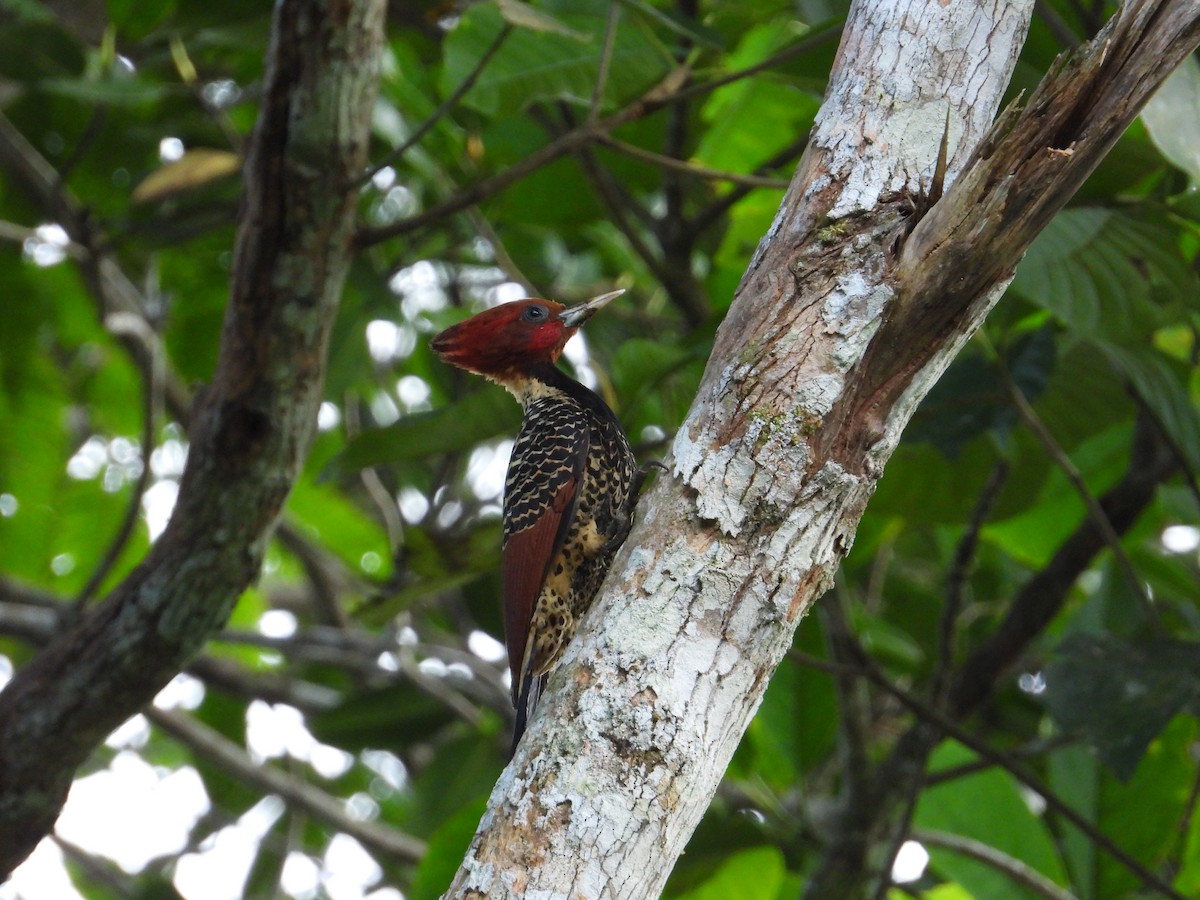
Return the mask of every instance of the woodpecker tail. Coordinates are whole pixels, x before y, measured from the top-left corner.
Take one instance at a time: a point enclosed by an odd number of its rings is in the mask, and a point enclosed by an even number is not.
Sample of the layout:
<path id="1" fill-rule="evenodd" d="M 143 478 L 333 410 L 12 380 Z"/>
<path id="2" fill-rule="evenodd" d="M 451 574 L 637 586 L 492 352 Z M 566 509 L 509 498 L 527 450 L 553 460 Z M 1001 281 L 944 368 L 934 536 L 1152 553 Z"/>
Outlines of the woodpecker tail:
<path id="1" fill-rule="evenodd" d="M 532 673 L 532 668 L 527 666 L 516 702 L 516 718 L 509 756 L 510 761 L 514 755 L 519 742 L 524 733 L 538 701 L 546 685 L 548 675 L 536 676 Z"/>

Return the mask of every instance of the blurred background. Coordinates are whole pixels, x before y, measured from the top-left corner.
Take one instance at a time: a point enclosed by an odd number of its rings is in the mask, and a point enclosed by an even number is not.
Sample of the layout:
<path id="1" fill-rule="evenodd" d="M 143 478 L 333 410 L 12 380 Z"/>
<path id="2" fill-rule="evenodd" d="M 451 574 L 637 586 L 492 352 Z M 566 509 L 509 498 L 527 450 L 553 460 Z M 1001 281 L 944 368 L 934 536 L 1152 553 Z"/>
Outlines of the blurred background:
<path id="1" fill-rule="evenodd" d="M 0 898 L 434 898 L 450 881 L 505 760 L 511 719 L 498 599 L 501 487 L 520 411 L 503 390 L 438 363 L 426 346 L 431 334 L 488 305 L 532 295 L 572 303 L 617 286 L 629 289 L 569 345 L 566 367 L 614 406 L 643 460 L 664 458 L 694 393 L 723 313 L 782 196 L 820 102 L 847 6 L 818 0 L 745 4 L 675 0 L 393 3 L 369 170 L 359 186 L 361 234 L 332 341 L 318 436 L 255 586 L 241 598 L 225 631 L 145 711 L 114 733 L 79 776 L 56 831 L 4 887 Z M 1200 68 L 1192 57 L 1033 247 L 999 307 L 922 405 L 889 465 L 836 585 L 804 623 L 666 893 L 672 898 L 795 898 L 851 858 L 860 861 L 856 892 L 934 899 L 1155 896 L 1147 871 L 1186 896 L 1200 895 L 1200 527 L 1200 277 Z M 144 555 L 168 520 L 188 451 L 189 399 L 213 371 L 226 298 L 244 153 L 258 110 L 271 9 L 234 0 L 2 0 L 0 29 L 0 686 L 83 606 L 104 596 Z M 1032 90 L 1058 53 L 1092 36 L 1114 9 L 1102 0 L 1040 2 L 1009 96 Z M 1123 863 L 1103 848 L 1105 838 L 1128 851 Z"/>

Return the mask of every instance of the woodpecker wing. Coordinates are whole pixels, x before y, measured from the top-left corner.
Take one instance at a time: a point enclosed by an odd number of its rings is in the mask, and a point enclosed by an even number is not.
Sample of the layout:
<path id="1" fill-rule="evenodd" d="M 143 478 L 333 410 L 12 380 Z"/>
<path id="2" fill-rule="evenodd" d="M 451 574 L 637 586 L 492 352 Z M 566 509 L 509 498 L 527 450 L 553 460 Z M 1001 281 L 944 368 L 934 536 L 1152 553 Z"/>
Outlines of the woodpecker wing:
<path id="1" fill-rule="evenodd" d="M 550 566 L 561 549 L 576 511 L 589 447 L 589 429 L 585 411 L 572 404 L 535 401 L 529 405 L 510 460 L 505 490 L 502 565 L 505 631 L 511 673 L 514 704 L 525 688 L 529 673 L 522 671 L 533 614 Z"/>

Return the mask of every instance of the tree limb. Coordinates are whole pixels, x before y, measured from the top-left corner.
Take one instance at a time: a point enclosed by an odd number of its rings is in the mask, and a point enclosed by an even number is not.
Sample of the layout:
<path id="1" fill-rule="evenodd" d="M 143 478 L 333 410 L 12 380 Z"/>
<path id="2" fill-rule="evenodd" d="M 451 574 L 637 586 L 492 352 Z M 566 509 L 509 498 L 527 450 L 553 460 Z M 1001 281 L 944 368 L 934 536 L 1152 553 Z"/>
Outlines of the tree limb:
<path id="1" fill-rule="evenodd" d="M 215 378 L 194 415 L 188 461 L 173 519 L 144 561 L 98 606 L 48 646 L 0 694 L 0 874 L 9 872 L 52 826 L 76 768 L 111 729 L 145 705 L 222 624 L 240 593 L 258 573 L 264 548 L 311 439 L 321 394 L 325 349 L 349 255 L 356 196 L 350 188 L 365 166 L 370 115 L 377 88 L 384 5 L 380 0 L 286 0 L 277 6 L 261 113 L 245 172 L 246 188 L 234 261 L 231 291 Z"/>
<path id="2" fill-rule="evenodd" d="M 851 540 L 870 495 L 913 410 L 999 297 L 1012 269 L 1045 219 L 1062 205 L 1170 69 L 1200 41 L 1200 13 L 1194 1 L 1133 2 L 1038 95 L 1025 115 L 1008 114 L 984 141 L 1027 28 L 1032 2 L 989 5 L 863 2 L 851 9 L 824 106 L 782 207 L 750 265 L 721 328 L 695 404 L 675 439 L 670 471 L 644 498 L 642 518 L 615 562 L 597 605 L 586 617 L 516 754 L 498 783 L 448 897 L 547 895 L 626 898 L 655 896 L 703 812 L 803 614 L 827 587 Z M 929 186 L 950 109 L 948 181 L 965 171 L 910 235 L 913 199 Z M 995 160 L 1035 160 L 1024 179 L 1011 179 Z"/>

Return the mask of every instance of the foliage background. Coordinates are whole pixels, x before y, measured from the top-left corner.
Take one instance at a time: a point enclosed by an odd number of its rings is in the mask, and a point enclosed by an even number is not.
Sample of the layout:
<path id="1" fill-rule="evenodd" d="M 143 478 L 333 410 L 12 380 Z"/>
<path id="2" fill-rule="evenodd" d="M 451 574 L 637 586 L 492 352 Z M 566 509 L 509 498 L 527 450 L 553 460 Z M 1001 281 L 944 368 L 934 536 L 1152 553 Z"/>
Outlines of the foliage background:
<path id="1" fill-rule="evenodd" d="M 496 2 L 395 4 L 375 129 L 377 168 L 361 184 L 362 233 L 331 347 L 320 433 L 257 586 L 242 598 L 225 633 L 158 707 L 99 752 L 82 779 L 146 760 L 165 784 L 172 773 L 194 773 L 207 798 L 175 845 L 146 860 L 57 837 L 77 890 L 89 896 L 209 896 L 186 872 L 217 857 L 223 834 L 243 847 L 244 894 L 436 897 L 456 866 L 504 760 L 511 714 L 496 645 L 499 487 L 519 412 L 504 392 L 436 363 L 426 338 L 483 305 L 530 294 L 574 302 L 618 284 L 630 292 L 590 325 L 571 362 L 616 408 L 644 459 L 663 454 L 695 391 L 716 325 L 776 208 L 819 104 L 845 9 L 840 3 Z M 890 464 L 835 588 L 801 629 L 667 893 L 676 897 L 792 897 L 853 838 L 845 823 L 864 813 L 876 878 L 908 836 L 927 847 L 931 864 L 902 890 L 930 898 L 1051 896 L 1055 884 L 1080 897 L 1131 897 L 1141 878 L 1097 844 L 1098 831 L 1187 896 L 1200 892 L 1200 749 L 1195 716 L 1200 699 L 1199 352 L 1200 168 L 1194 154 L 1200 72 L 1193 59 L 1032 248 L 996 313 L 927 399 Z M 20 172 L 6 164 L 0 195 L 0 677 L 22 665 L 77 606 L 105 593 L 143 556 L 169 505 L 187 447 L 187 396 L 212 373 L 226 293 L 238 196 L 238 159 L 254 123 L 270 11 L 227 0 L 63 3 L 6 0 L 0 7 L 0 107 L 16 132 L 57 172 L 56 202 L 34 197 Z M 1011 94 L 1034 85 L 1059 51 L 1093 34 L 1112 9 L 1055 1 L 1039 7 Z M 102 259 L 116 264 L 136 288 L 136 306 L 120 311 L 88 275 Z M 992 671 L 970 665 L 1003 642 L 1015 610 L 1045 613 Z M 1062 556 L 1095 531 L 1101 496 L 1121 543 Z M 905 740 L 934 721 L 947 736 L 926 763 Z M 1054 800 L 1071 806 L 1091 829 L 1071 825 Z M 987 864 L 966 837 L 1003 854 Z M 913 760 L 924 777 L 889 778 Z M 1029 790 L 1029 772 L 1053 802 Z"/>

